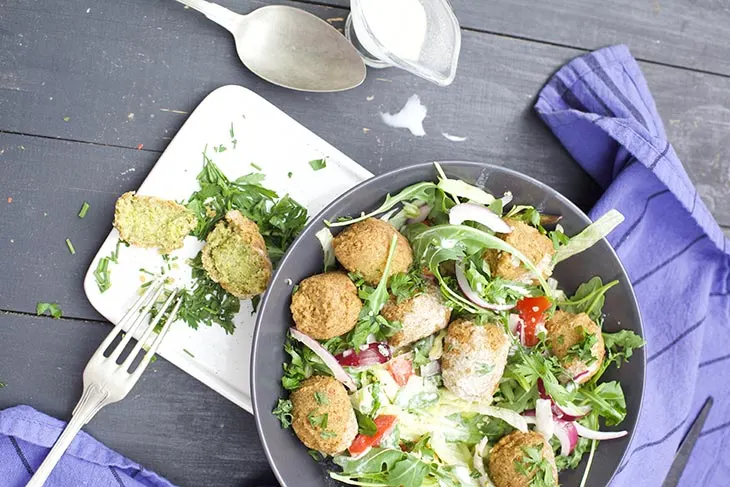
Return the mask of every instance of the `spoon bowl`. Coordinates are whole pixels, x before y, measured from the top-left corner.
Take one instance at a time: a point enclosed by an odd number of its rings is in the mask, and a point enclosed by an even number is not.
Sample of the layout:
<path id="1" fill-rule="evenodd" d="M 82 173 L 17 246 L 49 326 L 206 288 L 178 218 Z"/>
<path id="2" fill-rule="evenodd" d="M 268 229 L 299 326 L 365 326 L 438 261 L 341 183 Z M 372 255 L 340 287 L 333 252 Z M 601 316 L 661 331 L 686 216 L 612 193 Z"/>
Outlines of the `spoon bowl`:
<path id="1" fill-rule="evenodd" d="M 201 12 L 233 34 L 238 55 L 246 67 L 260 77 L 274 84 L 295 90 L 314 92 L 333 92 L 347 90 L 358 86 L 363 82 L 366 72 L 365 64 L 351 43 L 332 26 L 320 18 L 301 9 L 280 5 L 264 6 L 247 15 L 240 15 L 218 5 L 202 0 L 176 0 Z"/>

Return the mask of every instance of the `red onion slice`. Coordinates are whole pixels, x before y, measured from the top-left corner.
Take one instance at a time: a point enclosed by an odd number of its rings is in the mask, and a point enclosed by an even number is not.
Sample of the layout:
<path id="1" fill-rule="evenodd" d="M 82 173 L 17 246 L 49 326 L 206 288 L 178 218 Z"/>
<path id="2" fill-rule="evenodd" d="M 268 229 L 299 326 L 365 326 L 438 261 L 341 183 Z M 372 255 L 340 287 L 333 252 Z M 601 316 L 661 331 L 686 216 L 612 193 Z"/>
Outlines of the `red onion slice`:
<path id="1" fill-rule="evenodd" d="M 462 203 L 451 208 L 449 212 L 449 223 L 453 225 L 458 225 L 466 221 L 471 221 L 479 223 L 485 226 L 491 230 L 498 233 L 510 233 L 512 229 L 502 218 L 488 208 L 472 203 Z"/>
<path id="2" fill-rule="evenodd" d="M 542 379 L 538 379 L 537 384 L 539 395 L 542 399 L 550 399 L 552 402 L 552 411 L 555 418 L 565 421 L 574 421 L 587 415 L 591 410 L 591 406 L 571 406 L 573 407 L 558 405 L 546 392 Z"/>
<path id="3" fill-rule="evenodd" d="M 598 431 L 587 428 L 576 422 L 575 421 L 574 426 L 578 435 L 584 438 L 595 440 L 608 440 L 617 439 L 625 436 L 629 433 L 626 431 L 609 432 L 605 431 Z"/>
<path id="4" fill-rule="evenodd" d="M 408 224 L 422 223 L 421 222 L 425 221 L 432 209 L 432 205 L 424 204 L 419 209 L 419 214 L 415 217 L 407 219 L 406 222 Z"/>
<path id="5" fill-rule="evenodd" d="M 335 378 L 345 385 L 351 391 L 355 391 L 357 387 L 352 379 L 338 362 L 336 358 L 319 343 L 314 339 L 292 327 L 289 330 L 292 337 L 312 350 L 325 364 L 332 372 Z"/>
<path id="6" fill-rule="evenodd" d="M 462 268 L 458 264 L 455 268 L 455 273 L 459 287 L 466 297 L 474 304 L 482 308 L 498 311 L 505 311 L 514 308 L 515 304 L 497 304 L 489 303 L 484 300 L 473 290 L 471 288 Z"/>
<path id="7" fill-rule="evenodd" d="M 568 456 L 574 449 L 577 444 L 578 438 L 578 434 L 576 428 L 575 423 L 557 420 L 556 422 L 555 435 L 561 443 L 561 456 Z"/>
<path id="8" fill-rule="evenodd" d="M 390 348 L 387 343 L 381 342 L 374 342 L 360 347 L 359 353 L 352 349 L 347 350 L 342 353 L 334 356 L 340 365 L 350 367 L 359 367 L 386 363 L 392 358 L 392 354 Z"/>
<path id="9" fill-rule="evenodd" d="M 546 441 L 549 441 L 552 437 L 555 431 L 555 425 L 551 408 L 551 401 L 548 399 L 538 399 L 536 402 L 535 414 L 536 420 L 536 428 L 538 432 L 542 434 Z"/>

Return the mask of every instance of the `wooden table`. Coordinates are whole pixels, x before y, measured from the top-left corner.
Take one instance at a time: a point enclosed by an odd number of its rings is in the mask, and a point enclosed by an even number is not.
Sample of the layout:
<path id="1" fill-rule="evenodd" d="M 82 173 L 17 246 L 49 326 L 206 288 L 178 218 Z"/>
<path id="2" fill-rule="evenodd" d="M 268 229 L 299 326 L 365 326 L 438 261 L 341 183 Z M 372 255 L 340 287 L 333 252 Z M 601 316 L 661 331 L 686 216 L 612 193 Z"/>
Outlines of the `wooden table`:
<path id="1" fill-rule="evenodd" d="M 548 183 L 586 209 L 599 197 L 599 189 L 553 138 L 531 110 L 536 94 L 551 73 L 566 61 L 586 51 L 614 43 L 627 43 L 640 62 L 674 145 L 707 205 L 727 229 L 730 225 L 730 9 L 723 1 L 663 0 L 550 0 L 457 0 L 453 2 L 464 31 L 458 78 L 451 87 L 439 88 L 398 69 L 371 71 L 362 87 L 340 94 L 303 94 L 274 87 L 253 76 L 238 61 L 231 38 L 224 30 L 171 0 L 0 0 L 0 311 L 0 379 L 8 385 L 0 391 L 0 409 L 24 403 L 57 417 L 67 418 L 81 391 L 81 369 L 110 327 L 86 302 L 81 278 L 111 225 L 114 201 L 122 193 L 138 186 L 192 109 L 213 89 L 226 84 L 239 84 L 254 90 L 376 174 L 410 163 L 442 159 L 482 160 L 515 168 Z M 86 429 L 96 438 L 183 486 L 255 486 L 276 484 L 257 439 L 253 417 L 165 361 L 156 361 L 127 400 L 106 410 Z M 379 111 L 397 111 L 414 92 L 428 108 L 425 138 L 383 125 Z M 297 4 L 341 28 L 347 15 L 348 0 L 310 0 Z M 37 301 L 58 301 L 65 312 L 62 320 L 34 316 Z M 222 0 L 222 4 L 244 13 L 266 3 L 256 0 Z M 84 199 L 92 205 L 83 221 L 76 216 Z M 441 132 L 469 137 L 460 143 L 447 140 Z M 72 237 L 77 253 L 70 256 L 64 240 Z"/>

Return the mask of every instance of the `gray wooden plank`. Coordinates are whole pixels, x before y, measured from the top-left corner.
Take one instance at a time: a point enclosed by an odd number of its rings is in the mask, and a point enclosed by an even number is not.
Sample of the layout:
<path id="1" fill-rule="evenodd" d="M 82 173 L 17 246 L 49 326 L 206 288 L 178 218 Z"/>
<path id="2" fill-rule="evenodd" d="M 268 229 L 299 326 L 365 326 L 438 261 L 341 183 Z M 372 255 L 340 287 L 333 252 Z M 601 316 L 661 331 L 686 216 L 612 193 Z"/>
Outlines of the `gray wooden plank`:
<path id="1" fill-rule="evenodd" d="M 635 55 L 640 59 L 727 75 L 730 74 L 730 4 L 722 0 L 649 0 L 642 2 L 630 0 L 552 0 L 548 2 L 537 2 L 533 0 L 455 0 L 452 4 L 462 27 L 589 50 L 613 44 L 627 44 Z M 350 0 L 325 0 L 324 3 L 348 7 Z"/>
<path id="2" fill-rule="evenodd" d="M 557 188 L 577 198 L 573 185 L 589 185 L 530 110 L 535 95 L 552 71 L 581 51 L 465 31 L 459 74 L 454 85 L 443 90 L 399 70 L 372 70 L 362 87 L 340 94 L 310 95 L 279 89 L 260 80 L 238 64 L 230 35 L 198 14 L 170 1 L 128 0 L 124 2 L 100 1 L 91 6 L 72 1 L 67 9 L 57 10 L 50 1 L 23 0 L 4 7 L 5 16 L 0 17 L 0 56 L 3 74 L 0 95 L 0 130 L 135 147 L 162 150 L 186 116 L 169 110 L 188 112 L 212 89 L 227 83 L 242 84 L 259 93 L 376 173 L 412 161 L 451 158 L 486 159 L 503 163 L 551 181 L 557 171 L 569 178 Z M 730 172 L 727 168 L 729 78 L 643 63 L 643 68 L 678 153 L 721 223 L 730 225 Z M 418 93 L 430 111 L 426 121 L 427 137 L 421 138 L 383 126 L 378 112 L 398 110 L 411 94 Z M 302 4 L 306 8 L 340 25 L 347 11 Z M 228 0 L 223 3 L 244 12 L 265 3 L 258 1 L 235 2 Z M 465 143 L 453 143 L 441 136 L 441 131 L 470 137 Z M 577 201 L 581 204 L 589 203 L 591 189 Z M 70 36 L 67 32 L 83 32 L 82 36 Z"/>
<path id="3" fill-rule="evenodd" d="M 151 365 L 125 400 L 107 407 L 84 429 L 98 440 L 179 485 L 196 486 L 259 486 L 276 484 L 260 445 L 252 416 L 164 360 L 160 358 Z M 8 385 L 0 390 L 0 410 L 24 403 L 52 416 L 67 420 L 82 391 L 82 372 L 85 364 L 111 328 L 107 325 L 73 320 L 60 320 L 3 313 L 0 317 L 0 379 Z"/>

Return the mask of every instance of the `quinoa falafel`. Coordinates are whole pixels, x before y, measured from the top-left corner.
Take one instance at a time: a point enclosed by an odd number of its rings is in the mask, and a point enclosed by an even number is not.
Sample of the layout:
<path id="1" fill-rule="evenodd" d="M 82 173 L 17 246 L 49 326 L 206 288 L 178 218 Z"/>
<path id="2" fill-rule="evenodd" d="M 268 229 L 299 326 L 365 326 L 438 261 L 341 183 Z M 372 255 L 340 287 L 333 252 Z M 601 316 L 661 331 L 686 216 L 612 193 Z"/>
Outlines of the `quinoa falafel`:
<path id="1" fill-rule="evenodd" d="M 390 224 L 379 219 L 369 218 L 363 221 L 358 222 L 348 227 L 335 237 L 333 241 L 334 255 L 344 268 L 351 272 L 360 273 L 367 282 L 373 285 L 377 285 L 383 274 L 387 261 L 393 235 L 397 235 L 397 242 L 388 277 L 400 272 L 407 272 L 413 261 L 412 249 L 407 239 Z"/>
<path id="2" fill-rule="evenodd" d="M 558 487 L 558 474 L 552 449 L 541 434 L 533 431 L 524 432 L 516 431 L 501 438 L 489 453 L 488 468 L 489 477 L 496 487 L 528 487 L 533 485 L 533 479 L 537 476 L 544 476 L 548 479 L 552 478 L 552 486 Z M 550 483 L 540 483 L 540 485 L 551 485 Z"/>
<path id="3" fill-rule="evenodd" d="M 505 368 L 510 345 L 509 340 L 502 326 L 491 324 L 479 325 L 464 319 L 457 319 L 449 325 L 444 341 L 443 352 L 441 359 L 442 377 L 444 386 L 457 396 L 468 401 L 479 401 L 490 399 L 497 389 Z"/>
<path id="4" fill-rule="evenodd" d="M 504 219 L 512 228 L 512 232 L 498 235 L 503 240 L 524 254 L 542 273 L 544 277 L 548 277 L 551 273 L 549 264 L 555 252 L 554 247 L 550 239 L 543 235 L 535 228 L 523 222 L 512 219 Z M 484 257 L 490 268 L 492 275 L 514 281 L 534 281 L 534 275 L 515 257 L 507 252 L 490 249 L 484 252 Z"/>
<path id="5" fill-rule="evenodd" d="M 212 280 L 219 283 L 226 291 L 242 299 L 247 299 L 262 293 L 266 288 L 272 273 L 272 265 L 267 252 L 266 245 L 256 223 L 243 216 L 238 210 L 230 210 L 225 216 L 206 237 L 206 243 L 202 251 L 202 263 Z"/>
<path id="6" fill-rule="evenodd" d="M 122 240 L 134 246 L 145 248 L 157 248 L 161 254 L 166 254 L 183 246 L 184 238 L 197 226 L 197 219 L 192 211 L 173 201 L 163 199 L 152 196 L 137 195 L 133 190 L 123 194 L 115 203 L 114 227 L 118 230 Z"/>
<path id="7" fill-rule="evenodd" d="M 291 393 L 292 411 L 293 418 L 292 425 L 297 437 L 308 447 L 329 455 L 334 455 L 341 452 L 351 445 L 358 432 L 357 420 L 347 392 L 342 384 L 334 378 L 327 376 L 313 376 L 303 381 L 299 388 Z"/>
<path id="8" fill-rule="evenodd" d="M 399 303 L 392 297 L 381 311 L 382 316 L 391 322 L 395 321 L 400 322 L 402 326 L 401 330 L 389 338 L 389 344 L 394 347 L 402 347 L 442 330 L 448 325 L 452 310 L 444 304 L 440 291 L 435 285 L 429 284 L 424 292 Z"/>
<path id="9" fill-rule="evenodd" d="M 313 338 L 320 340 L 330 339 L 348 332 L 355 327 L 362 305 L 358 295 L 357 288 L 344 272 L 327 272 L 306 278 L 299 285 L 299 289 L 292 295 L 292 302 L 290 307 L 297 329 Z"/>
<path id="10" fill-rule="evenodd" d="M 579 384 L 585 383 L 598 371 L 605 357 L 605 345 L 601 331 L 597 324 L 585 313 L 575 314 L 564 311 L 558 310 L 546 323 L 548 345 L 554 355 L 560 359 L 563 366 L 571 377 Z M 587 349 L 581 351 L 582 346 L 586 347 L 590 346 L 589 353 Z"/>

